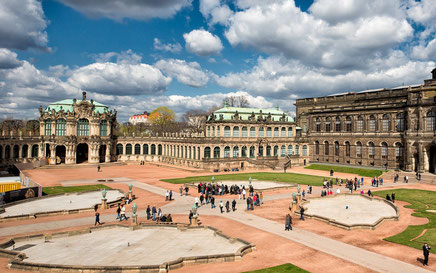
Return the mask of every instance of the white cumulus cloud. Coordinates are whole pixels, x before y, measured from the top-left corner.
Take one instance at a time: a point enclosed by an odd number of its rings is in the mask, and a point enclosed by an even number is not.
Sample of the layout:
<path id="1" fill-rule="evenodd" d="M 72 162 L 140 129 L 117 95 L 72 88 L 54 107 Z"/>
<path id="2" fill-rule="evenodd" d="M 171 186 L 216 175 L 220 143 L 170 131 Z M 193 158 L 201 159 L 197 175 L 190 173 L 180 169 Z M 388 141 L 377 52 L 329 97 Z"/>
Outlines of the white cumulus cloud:
<path id="1" fill-rule="evenodd" d="M 165 92 L 172 79 L 163 76 L 159 69 L 143 63 L 139 64 L 115 63 L 105 62 L 107 63 L 95 63 L 76 69 L 68 80 L 68 83 L 82 89 L 98 93 L 127 96 L 130 95 L 144 95 L 159 94 Z"/>
<path id="2" fill-rule="evenodd" d="M 17 59 L 17 55 L 16 53 L 9 50 L 8 49 L 0 48 L 0 69 L 9 69 L 18 67 L 22 65 L 22 61 L 20 61 Z"/>
<path id="3" fill-rule="evenodd" d="M 0 3 L 0 47 L 14 49 L 25 50 L 29 48 L 36 48 L 46 50 L 48 50 L 47 44 L 48 40 L 46 31 L 47 23 L 45 19 L 43 10 L 40 1 L 34 0 L 15 0 L 11 1 L 3 0 Z"/>
<path id="4" fill-rule="evenodd" d="M 128 18 L 139 20 L 148 20 L 152 18 L 167 18 L 171 17 L 184 8 L 191 6 L 192 0 L 113 0 L 57 0 L 91 18 L 100 18 L 104 17 L 118 21 Z"/>
<path id="5" fill-rule="evenodd" d="M 183 35 L 184 39 L 185 39 L 186 45 L 187 50 L 191 52 L 200 56 L 208 56 L 220 53 L 223 48 L 223 46 L 219 37 L 203 29 L 197 29 Z"/>
<path id="6" fill-rule="evenodd" d="M 177 53 L 181 52 L 182 48 L 182 46 L 178 43 L 170 44 L 172 43 L 164 44 L 157 38 L 154 38 L 153 43 L 154 47 L 156 50 L 165 51 L 173 53 Z"/>
<path id="7" fill-rule="evenodd" d="M 196 87 L 204 87 L 209 80 L 209 76 L 202 70 L 200 65 L 196 62 L 186 62 L 185 60 L 171 59 L 167 59 L 158 61 L 154 66 L 158 68 L 162 71 L 167 75 L 175 78 L 180 82 L 189 86 Z"/>

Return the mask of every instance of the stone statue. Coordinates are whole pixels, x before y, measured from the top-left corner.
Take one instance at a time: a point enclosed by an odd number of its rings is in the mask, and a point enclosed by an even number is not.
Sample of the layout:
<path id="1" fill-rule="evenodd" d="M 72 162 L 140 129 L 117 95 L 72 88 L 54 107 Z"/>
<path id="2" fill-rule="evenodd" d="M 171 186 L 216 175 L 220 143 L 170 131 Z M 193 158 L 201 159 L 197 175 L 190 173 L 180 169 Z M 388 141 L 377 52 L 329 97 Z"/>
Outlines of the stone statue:
<path id="1" fill-rule="evenodd" d="M 301 194 L 301 188 L 299 184 L 297 186 L 297 190 L 298 194 Z"/>
<path id="2" fill-rule="evenodd" d="M 133 186 L 131 182 L 128 186 L 129 190 L 129 193 L 132 193 L 132 188 Z"/>
<path id="3" fill-rule="evenodd" d="M 196 219 L 198 218 L 197 208 L 198 210 L 198 208 L 196 204 L 194 203 L 193 207 L 192 205 L 193 218 Z"/>
<path id="4" fill-rule="evenodd" d="M 135 217 L 136 215 L 137 209 L 137 205 L 135 202 L 132 207 L 132 217 Z"/>
<path id="5" fill-rule="evenodd" d="M 102 200 L 105 200 L 106 198 L 106 193 L 107 195 L 106 189 L 103 189 L 101 193 L 102 195 Z"/>
<path id="6" fill-rule="evenodd" d="M 293 205 L 295 203 L 297 203 L 297 195 L 294 191 L 294 193 L 292 193 L 292 201 Z"/>
<path id="7" fill-rule="evenodd" d="M 86 99 L 86 93 L 84 90 L 82 93 L 82 100 L 85 101 Z"/>

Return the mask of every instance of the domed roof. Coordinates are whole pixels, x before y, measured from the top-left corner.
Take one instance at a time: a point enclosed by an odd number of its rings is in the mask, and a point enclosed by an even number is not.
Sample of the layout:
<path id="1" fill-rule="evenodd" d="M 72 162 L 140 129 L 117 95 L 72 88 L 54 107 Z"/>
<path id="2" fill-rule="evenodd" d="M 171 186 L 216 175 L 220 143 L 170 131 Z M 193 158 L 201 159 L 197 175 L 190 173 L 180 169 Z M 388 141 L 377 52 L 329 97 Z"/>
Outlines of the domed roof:
<path id="1" fill-rule="evenodd" d="M 53 111 L 53 110 L 57 112 L 62 110 L 65 112 L 74 112 L 73 106 L 75 101 L 76 100 L 70 99 L 65 99 L 63 100 L 51 103 L 48 106 L 44 111 L 45 112 L 49 112 Z M 86 100 L 87 99 L 80 101 L 76 101 L 76 104 L 85 101 L 89 103 L 94 105 L 94 112 L 96 113 L 100 113 L 109 112 L 109 107 L 95 101 Z"/>

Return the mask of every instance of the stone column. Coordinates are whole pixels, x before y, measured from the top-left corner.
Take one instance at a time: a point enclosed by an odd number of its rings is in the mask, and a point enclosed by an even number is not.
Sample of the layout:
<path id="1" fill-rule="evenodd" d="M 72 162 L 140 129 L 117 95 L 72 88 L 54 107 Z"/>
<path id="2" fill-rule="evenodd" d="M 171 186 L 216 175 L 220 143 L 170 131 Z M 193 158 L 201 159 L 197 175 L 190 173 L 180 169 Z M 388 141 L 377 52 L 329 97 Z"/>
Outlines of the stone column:
<path id="1" fill-rule="evenodd" d="M 110 160 L 111 158 L 110 152 L 111 150 L 111 144 L 107 143 L 109 144 L 106 144 L 106 151 L 105 158 L 105 162 L 108 163 L 112 160 Z M 141 148 L 142 150 L 142 146 L 141 144 Z"/>
<path id="2" fill-rule="evenodd" d="M 52 144 L 50 144 L 50 165 L 56 165 L 56 145 Z"/>
<path id="3" fill-rule="evenodd" d="M 19 145 L 18 148 L 19 146 L 18 157 L 20 159 L 24 158 L 23 157 L 22 153 L 22 149 L 23 145 Z"/>
<path id="4" fill-rule="evenodd" d="M 411 140 L 408 140 L 406 143 L 406 148 L 405 146 L 406 151 L 405 162 L 405 170 L 409 172 L 413 171 L 412 160 L 413 155 L 412 152 L 412 146 L 413 144 Z"/>
<path id="5" fill-rule="evenodd" d="M 27 157 L 29 159 L 31 159 L 33 145 L 32 144 L 28 144 Z"/>
<path id="6" fill-rule="evenodd" d="M 418 166 L 418 172 L 422 173 L 423 171 L 424 173 L 424 159 L 425 161 L 424 154 L 424 149 L 422 141 L 419 141 L 418 144 L 418 161 L 419 159 Z"/>

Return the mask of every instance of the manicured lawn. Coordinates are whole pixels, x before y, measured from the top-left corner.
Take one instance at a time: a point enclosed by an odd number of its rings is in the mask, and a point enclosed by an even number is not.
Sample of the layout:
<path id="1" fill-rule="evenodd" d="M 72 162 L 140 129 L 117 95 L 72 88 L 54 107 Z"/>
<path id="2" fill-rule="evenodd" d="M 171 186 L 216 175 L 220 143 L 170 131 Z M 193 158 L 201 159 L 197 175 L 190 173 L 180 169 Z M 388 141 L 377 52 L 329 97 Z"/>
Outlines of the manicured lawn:
<path id="1" fill-rule="evenodd" d="M 377 177 L 384 173 L 380 170 L 367 169 L 341 166 L 324 165 L 320 164 L 312 164 L 309 166 L 305 167 L 305 169 L 309 169 L 320 170 L 328 171 L 332 170 L 335 172 L 347 173 L 356 174 L 359 176 L 372 177 Z"/>
<path id="2" fill-rule="evenodd" d="M 309 272 L 298 267 L 294 265 L 287 263 L 289 264 L 285 264 L 273 267 L 258 270 L 246 272 L 243 273 L 309 273 Z"/>
<path id="3" fill-rule="evenodd" d="M 402 232 L 391 237 L 385 238 L 385 240 L 405 245 L 419 249 L 422 249 L 422 245 L 426 242 L 432 247 L 431 252 L 436 254 L 436 213 L 426 211 L 429 210 L 436 210 L 436 192 L 432 191 L 409 189 L 396 189 L 396 190 L 374 191 L 374 195 L 385 198 L 387 193 L 388 195 L 395 191 L 396 199 L 397 200 L 405 201 L 411 204 L 405 207 L 415 209 L 415 213 L 412 214 L 413 216 L 429 218 L 429 223 L 423 225 L 413 226 L 409 226 Z M 426 233 L 422 236 L 410 242 L 410 240 L 420 235 L 424 229 L 427 229 Z"/>
<path id="4" fill-rule="evenodd" d="M 69 193 L 81 192 L 95 190 L 101 190 L 105 188 L 107 190 L 111 189 L 111 188 L 102 184 L 95 184 L 93 185 L 74 186 L 64 187 L 65 186 L 45 187 L 43 189 L 43 194 L 47 194 L 48 195 L 52 194 Z"/>
<path id="5" fill-rule="evenodd" d="M 323 177 L 317 176 L 300 174 L 290 173 L 273 173 L 262 172 L 258 173 L 248 173 L 234 174 L 218 175 L 214 175 L 216 182 L 226 180 L 248 180 L 250 176 L 254 179 L 265 181 L 269 181 L 284 182 L 300 184 L 317 186 L 321 186 L 323 181 Z M 162 179 L 162 181 L 177 184 L 196 182 L 207 182 L 211 181 L 212 175 L 208 176 L 203 176 L 189 177 L 173 179 Z"/>

